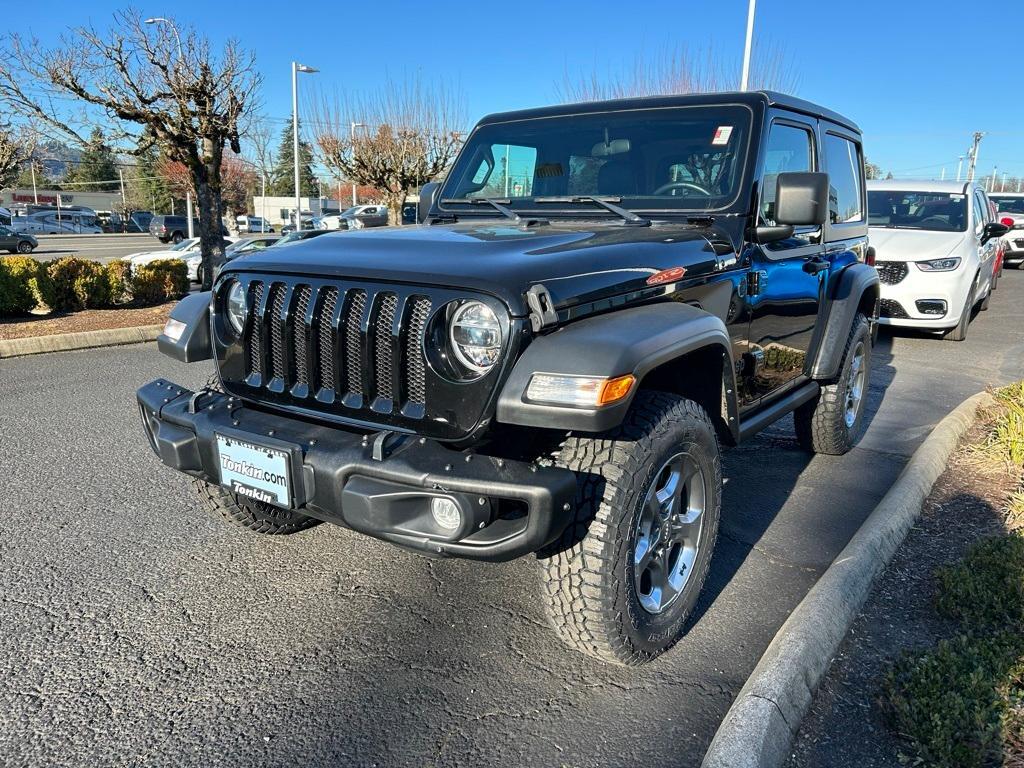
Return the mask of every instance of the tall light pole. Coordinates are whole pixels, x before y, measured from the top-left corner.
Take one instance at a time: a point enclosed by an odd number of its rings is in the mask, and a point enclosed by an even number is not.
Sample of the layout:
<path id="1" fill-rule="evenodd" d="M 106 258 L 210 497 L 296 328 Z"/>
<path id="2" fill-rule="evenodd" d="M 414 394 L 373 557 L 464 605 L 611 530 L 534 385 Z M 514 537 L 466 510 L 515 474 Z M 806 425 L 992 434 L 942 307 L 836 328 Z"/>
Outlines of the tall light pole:
<path id="1" fill-rule="evenodd" d="M 956 181 L 959 182 L 961 179 L 962 168 L 965 157 L 964 155 L 959 155 L 958 161 Z"/>
<path id="2" fill-rule="evenodd" d="M 353 156 L 355 152 L 355 129 L 358 127 L 367 127 L 365 123 L 357 122 L 350 122 L 350 141 L 352 148 Z M 352 205 L 354 208 L 357 204 L 357 186 L 354 180 L 352 186 Z"/>
<path id="3" fill-rule="evenodd" d="M 756 0 L 748 0 L 748 12 L 745 43 L 741 79 L 740 90 L 744 91 L 748 90 L 748 85 L 752 43 L 752 38 L 755 14 Z"/>
<path id="4" fill-rule="evenodd" d="M 293 124 L 294 183 L 295 201 L 295 231 L 302 230 L 301 209 L 300 168 L 297 88 L 297 76 L 299 72 L 312 74 L 318 71 L 317 69 L 292 61 L 292 90 Z"/>
<path id="5" fill-rule="evenodd" d="M 174 22 L 164 17 L 152 17 L 145 20 L 145 24 L 157 24 L 162 23 L 168 25 L 174 34 L 177 46 L 178 56 L 178 66 L 180 67 L 183 62 L 183 51 L 179 32 Z M 186 190 L 186 218 L 187 234 L 190 239 L 194 238 L 194 232 L 193 211 L 191 190 Z"/>

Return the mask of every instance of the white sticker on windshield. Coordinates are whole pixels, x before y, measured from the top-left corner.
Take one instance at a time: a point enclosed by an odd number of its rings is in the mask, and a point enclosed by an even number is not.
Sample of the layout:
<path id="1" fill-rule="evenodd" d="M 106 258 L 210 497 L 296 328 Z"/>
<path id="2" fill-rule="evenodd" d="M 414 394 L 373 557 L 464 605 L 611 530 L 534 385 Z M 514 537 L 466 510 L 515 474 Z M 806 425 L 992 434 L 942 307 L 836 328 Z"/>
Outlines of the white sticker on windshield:
<path id="1" fill-rule="evenodd" d="M 965 195 L 959 194 L 951 194 L 950 199 L 956 202 L 959 202 L 965 199 Z"/>
<path id="2" fill-rule="evenodd" d="M 733 126 L 719 126 L 716 131 L 712 141 L 712 145 L 717 146 L 727 145 L 731 136 L 733 130 Z"/>

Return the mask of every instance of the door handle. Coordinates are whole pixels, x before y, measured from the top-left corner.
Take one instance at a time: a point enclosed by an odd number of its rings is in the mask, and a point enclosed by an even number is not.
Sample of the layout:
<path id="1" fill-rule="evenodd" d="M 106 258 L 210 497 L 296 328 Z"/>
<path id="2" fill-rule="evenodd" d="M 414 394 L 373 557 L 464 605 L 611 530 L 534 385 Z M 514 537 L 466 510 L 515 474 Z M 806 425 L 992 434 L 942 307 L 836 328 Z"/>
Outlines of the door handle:
<path id="1" fill-rule="evenodd" d="M 806 260 L 802 266 L 803 271 L 811 275 L 816 275 L 830 267 L 830 262 L 820 256 L 815 256 Z"/>

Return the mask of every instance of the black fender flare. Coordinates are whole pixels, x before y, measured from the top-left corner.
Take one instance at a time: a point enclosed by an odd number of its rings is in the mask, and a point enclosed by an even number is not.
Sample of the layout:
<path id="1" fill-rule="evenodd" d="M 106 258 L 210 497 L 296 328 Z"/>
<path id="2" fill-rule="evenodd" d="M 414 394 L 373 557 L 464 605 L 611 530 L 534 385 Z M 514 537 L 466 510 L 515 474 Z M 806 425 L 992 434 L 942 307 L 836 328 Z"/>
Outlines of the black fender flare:
<path id="1" fill-rule="evenodd" d="M 210 331 L 210 314 L 212 291 L 207 291 L 188 295 L 176 304 L 169 314 L 169 321 L 176 321 L 185 325 L 178 339 L 167 335 L 168 327 L 157 338 L 157 344 L 160 352 L 180 362 L 188 363 L 212 359 L 213 354 Z"/>
<path id="2" fill-rule="evenodd" d="M 638 385 L 621 401 L 599 408 L 586 408 L 530 402 L 526 398 L 527 388 L 534 373 L 610 377 L 632 374 L 641 382 L 646 374 L 664 364 L 701 349 L 721 347 L 724 396 L 729 428 L 734 431 L 738 422 L 735 379 L 729 334 L 721 318 L 694 306 L 676 302 L 661 302 L 616 311 L 583 319 L 533 340 L 518 360 L 500 392 L 496 412 L 497 422 L 515 425 L 601 433 L 620 424 L 629 408 Z M 724 414 L 710 413 L 712 418 Z"/>
<path id="3" fill-rule="evenodd" d="M 811 378 L 818 380 L 831 380 L 837 375 L 848 336 L 855 316 L 862 305 L 865 294 L 870 293 L 874 298 L 868 319 L 873 325 L 877 319 L 876 310 L 880 287 L 879 277 L 874 267 L 859 262 L 844 269 L 839 276 L 833 297 L 829 301 L 828 315 L 815 347 L 815 354 L 808 372 Z"/>

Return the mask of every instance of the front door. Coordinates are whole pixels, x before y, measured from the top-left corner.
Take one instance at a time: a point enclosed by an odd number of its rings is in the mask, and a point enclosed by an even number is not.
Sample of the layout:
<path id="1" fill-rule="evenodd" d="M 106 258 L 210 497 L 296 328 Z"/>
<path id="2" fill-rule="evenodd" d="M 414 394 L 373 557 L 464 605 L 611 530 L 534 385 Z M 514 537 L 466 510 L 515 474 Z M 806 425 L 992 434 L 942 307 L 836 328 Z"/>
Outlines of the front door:
<path id="1" fill-rule="evenodd" d="M 803 375 L 818 315 L 821 291 L 828 272 L 821 227 L 798 227 L 791 238 L 754 247 L 747 282 L 748 305 L 750 313 L 749 350 L 745 357 L 742 374 L 741 405 L 750 407 L 788 387 Z M 816 171 L 819 167 L 814 128 L 811 124 L 788 119 L 772 120 L 761 170 L 759 218 L 762 224 L 773 225 L 777 177 L 779 173 Z"/>

